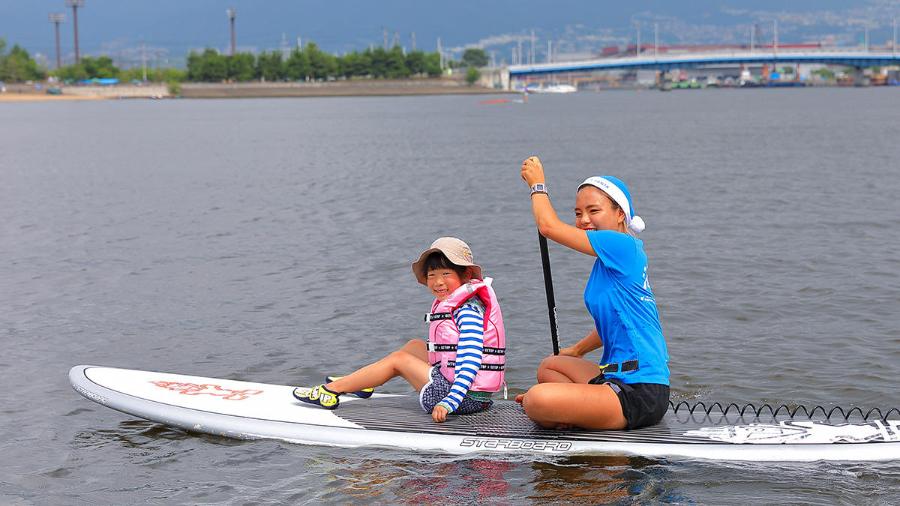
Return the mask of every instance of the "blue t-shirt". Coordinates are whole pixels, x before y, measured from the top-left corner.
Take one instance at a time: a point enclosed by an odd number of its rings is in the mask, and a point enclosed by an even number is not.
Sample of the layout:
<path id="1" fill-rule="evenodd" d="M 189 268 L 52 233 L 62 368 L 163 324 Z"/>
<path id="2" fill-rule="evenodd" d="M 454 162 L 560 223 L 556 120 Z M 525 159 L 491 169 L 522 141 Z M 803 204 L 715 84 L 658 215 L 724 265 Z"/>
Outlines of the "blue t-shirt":
<path id="1" fill-rule="evenodd" d="M 593 318 L 603 344 L 602 364 L 639 360 L 639 369 L 635 371 L 610 373 L 605 376 L 620 379 L 626 384 L 643 383 L 669 384 L 668 354 L 655 301 L 647 276 L 647 260 L 642 241 L 624 233 L 606 230 L 586 232 L 597 257 L 584 293 L 585 304 Z"/>

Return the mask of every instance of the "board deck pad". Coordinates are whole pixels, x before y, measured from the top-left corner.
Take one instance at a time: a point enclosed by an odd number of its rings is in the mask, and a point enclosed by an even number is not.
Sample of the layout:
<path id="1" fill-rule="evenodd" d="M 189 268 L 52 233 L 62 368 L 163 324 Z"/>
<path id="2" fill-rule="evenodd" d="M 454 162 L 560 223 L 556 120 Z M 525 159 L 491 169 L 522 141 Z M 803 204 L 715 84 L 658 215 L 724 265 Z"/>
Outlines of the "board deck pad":
<path id="1" fill-rule="evenodd" d="M 771 413 L 725 414 L 720 410 L 690 414 L 687 410 L 676 413 L 671 407 L 660 424 L 632 431 L 618 430 L 596 431 L 578 429 L 558 430 L 541 428 L 526 416 L 521 406 L 514 402 L 499 400 L 487 411 L 470 415 L 448 417 L 446 422 L 437 425 L 420 407 L 416 398 L 411 395 L 380 400 L 376 403 L 353 403 L 339 408 L 338 416 L 370 430 L 462 435 L 501 438 L 527 438 L 531 439 L 670 443 L 681 444 L 713 444 L 732 439 L 736 442 L 756 444 L 817 443 L 844 443 L 900 441 L 900 419 L 893 423 L 878 420 L 864 421 L 861 416 L 858 420 L 829 421 L 824 417 L 790 417 L 786 413 L 775 416 Z"/>
<path id="2" fill-rule="evenodd" d="M 389 395 L 377 393 L 368 400 L 343 395 L 339 409 L 332 411 L 310 406 L 293 399 L 290 386 L 92 366 L 75 366 L 69 373 L 74 389 L 92 401 L 132 415 L 190 431 L 248 439 L 268 438 L 300 443 L 352 447 L 373 446 L 457 454 L 475 452 L 506 451 L 554 454 L 619 454 L 735 460 L 801 461 L 820 460 L 900 460 L 900 414 L 893 410 L 884 418 L 864 416 L 858 409 L 848 415 L 830 416 L 823 410 L 791 414 L 788 410 L 733 409 L 714 404 L 712 408 L 682 405 L 671 407 L 660 424 L 632 431 L 553 430 L 541 428 L 526 416 L 520 405 L 510 400 L 497 400 L 488 411 L 470 415 L 450 416 L 446 422 L 437 424 L 420 407 L 416 395 Z"/>

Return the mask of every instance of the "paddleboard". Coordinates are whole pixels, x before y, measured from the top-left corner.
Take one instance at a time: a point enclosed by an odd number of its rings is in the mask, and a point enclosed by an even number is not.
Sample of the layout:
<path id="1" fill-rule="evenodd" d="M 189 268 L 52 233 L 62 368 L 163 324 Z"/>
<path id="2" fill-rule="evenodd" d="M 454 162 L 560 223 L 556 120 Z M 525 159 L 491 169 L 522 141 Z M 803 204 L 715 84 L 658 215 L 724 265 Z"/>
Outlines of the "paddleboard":
<path id="1" fill-rule="evenodd" d="M 416 395 L 375 394 L 367 400 L 344 395 L 337 411 L 325 410 L 296 401 L 289 386 L 86 365 L 72 367 L 69 376 L 73 388 L 85 398 L 124 413 L 188 431 L 242 439 L 276 439 L 294 443 L 343 447 L 383 447 L 436 453 L 463 454 L 478 452 L 522 452 L 555 455 L 635 455 L 648 457 L 687 458 L 738 461 L 877 461 L 900 460 L 900 416 L 894 409 L 883 419 L 851 416 L 827 417 L 825 411 L 790 415 L 786 412 L 718 409 L 669 409 L 660 425 L 629 431 L 546 430 L 529 420 L 517 403 L 498 399 L 489 411 L 472 415 L 450 416 L 445 423 L 437 424 L 419 406 Z"/>

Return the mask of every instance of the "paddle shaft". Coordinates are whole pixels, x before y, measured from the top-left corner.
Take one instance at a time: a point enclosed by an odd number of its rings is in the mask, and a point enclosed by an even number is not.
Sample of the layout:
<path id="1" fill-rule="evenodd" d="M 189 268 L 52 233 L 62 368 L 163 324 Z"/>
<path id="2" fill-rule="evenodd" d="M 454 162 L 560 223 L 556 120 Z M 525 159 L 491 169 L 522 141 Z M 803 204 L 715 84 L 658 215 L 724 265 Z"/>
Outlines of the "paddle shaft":
<path id="1" fill-rule="evenodd" d="M 552 278 L 550 265 L 547 239 L 543 235 L 539 234 L 539 240 L 543 271 L 546 296 L 548 307 L 551 337 L 554 355 L 559 355 L 558 327 L 556 306 L 552 283 Z"/>

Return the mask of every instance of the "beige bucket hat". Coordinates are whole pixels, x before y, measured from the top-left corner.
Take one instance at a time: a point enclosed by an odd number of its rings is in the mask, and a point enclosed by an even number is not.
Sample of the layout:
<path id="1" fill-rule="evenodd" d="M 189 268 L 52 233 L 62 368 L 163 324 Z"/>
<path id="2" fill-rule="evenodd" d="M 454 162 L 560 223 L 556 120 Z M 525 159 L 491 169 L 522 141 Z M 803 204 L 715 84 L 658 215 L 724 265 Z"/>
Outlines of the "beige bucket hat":
<path id="1" fill-rule="evenodd" d="M 443 253 L 451 263 L 463 267 L 471 267 L 475 278 L 482 279 L 482 269 L 480 265 L 475 264 L 471 249 L 464 241 L 454 237 L 440 237 L 431 244 L 430 248 L 421 253 L 417 261 L 412 264 L 412 270 L 420 284 L 426 284 L 426 273 L 424 267 L 425 260 L 430 254 L 438 251 Z"/>

